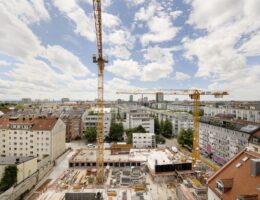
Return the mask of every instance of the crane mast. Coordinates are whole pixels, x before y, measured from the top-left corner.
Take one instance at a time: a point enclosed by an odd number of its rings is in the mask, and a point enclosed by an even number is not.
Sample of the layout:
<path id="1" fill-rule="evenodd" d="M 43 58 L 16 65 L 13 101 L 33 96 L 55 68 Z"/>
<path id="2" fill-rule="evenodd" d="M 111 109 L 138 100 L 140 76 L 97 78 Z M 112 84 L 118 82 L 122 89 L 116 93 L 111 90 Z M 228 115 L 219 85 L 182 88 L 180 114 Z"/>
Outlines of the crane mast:
<path id="1" fill-rule="evenodd" d="M 98 92 L 97 105 L 98 111 L 97 132 L 97 136 L 96 140 L 97 144 L 96 151 L 96 160 L 97 176 L 96 181 L 97 179 L 97 184 L 103 184 L 104 182 L 104 110 L 104 99 L 103 95 L 104 91 L 104 82 L 103 84 L 104 76 L 104 64 L 108 62 L 103 58 L 102 39 L 102 27 L 101 4 L 101 0 L 93 0 L 93 6 L 95 25 L 96 33 L 97 45 L 98 53 L 98 57 L 95 56 L 97 55 L 93 55 L 93 62 L 98 64 Z"/>

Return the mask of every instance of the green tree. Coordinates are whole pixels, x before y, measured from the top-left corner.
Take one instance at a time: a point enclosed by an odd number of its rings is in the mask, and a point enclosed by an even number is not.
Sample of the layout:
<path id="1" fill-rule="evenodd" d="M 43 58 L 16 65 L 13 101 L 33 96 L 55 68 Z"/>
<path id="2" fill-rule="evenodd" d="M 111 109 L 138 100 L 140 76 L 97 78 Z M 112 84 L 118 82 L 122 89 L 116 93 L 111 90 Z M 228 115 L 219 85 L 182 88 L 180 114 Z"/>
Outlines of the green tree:
<path id="1" fill-rule="evenodd" d="M 164 137 L 160 135 L 156 135 L 156 143 L 159 144 L 165 144 L 166 141 Z"/>
<path id="2" fill-rule="evenodd" d="M 155 117 L 154 122 L 154 128 L 155 134 L 158 134 L 156 135 L 160 134 L 160 123 L 158 117 Z"/>
<path id="3" fill-rule="evenodd" d="M 0 191 L 4 191 L 8 189 L 17 182 L 17 174 L 18 170 L 16 165 L 10 165 L 6 167 L 5 168 L 4 173 L 2 178 L 0 182 Z"/>
<path id="4" fill-rule="evenodd" d="M 172 124 L 170 120 L 168 119 L 166 119 L 163 125 L 163 130 L 162 134 L 166 137 L 171 137 L 172 135 Z"/>
<path id="5" fill-rule="evenodd" d="M 109 138 L 112 141 L 121 141 L 123 137 L 124 130 L 123 125 L 122 123 L 114 123 L 112 122 L 110 127 Z"/>
<path id="6" fill-rule="evenodd" d="M 192 147 L 193 143 L 193 130 L 189 128 L 189 129 L 186 130 L 182 128 L 179 133 L 177 139 L 178 143 L 183 146 L 188 145 L 186 146 Z"/>
<path id="7" fill-rule="evenodd" d="M 159 125 L 160 129 L 160 134 L 163 134 L 164 130 L 164 120 L 162 118 L 160 121 L 160 127 Z"/>
<path id="8" fill-rule="evenodd" d="M 84 137 L 87 141 L 91 143 L 92 142 L 96 141 L 97 131 L 96 133 L 96 128 L 92 127 L 94 128 L 87 128 L 84 133 Z"/>

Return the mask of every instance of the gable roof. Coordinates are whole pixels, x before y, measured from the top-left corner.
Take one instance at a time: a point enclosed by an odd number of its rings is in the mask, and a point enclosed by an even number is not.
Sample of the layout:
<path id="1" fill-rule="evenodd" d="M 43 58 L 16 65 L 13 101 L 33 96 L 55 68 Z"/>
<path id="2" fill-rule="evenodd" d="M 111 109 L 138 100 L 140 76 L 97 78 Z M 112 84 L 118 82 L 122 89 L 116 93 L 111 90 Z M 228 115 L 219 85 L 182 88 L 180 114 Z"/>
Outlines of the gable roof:
<path id="1" fill-rule="evenodd" d="M 260 184 L 260 175 L 256 176 L 251 176 L 251 159 L 253 159 L 260 158 L 260 154 L 257 153 L 249 150 L 248 149 L 244 149 L 228 162 L 208 180 L 208 187 L 220 198 L 226 200 L 232 199 L 236 199 L 239 195 L 258 195 L 258 198 L 260 198 L 260 192 L 257 188 Z M 216 181 L 221 180 L 230 180 L 232 179 L 233 180 L 231 189 L 226 192 L 223 193 L 223 194 L 219 192 L 216 188 Z"/>

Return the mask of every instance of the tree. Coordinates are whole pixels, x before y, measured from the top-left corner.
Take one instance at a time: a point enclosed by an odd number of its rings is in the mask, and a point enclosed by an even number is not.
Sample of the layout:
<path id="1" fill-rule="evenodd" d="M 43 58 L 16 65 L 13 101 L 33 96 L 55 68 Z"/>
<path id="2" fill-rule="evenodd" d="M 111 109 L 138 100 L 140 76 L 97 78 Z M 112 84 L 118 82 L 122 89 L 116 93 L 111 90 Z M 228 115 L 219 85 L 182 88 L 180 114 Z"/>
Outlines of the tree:
<path id="1" fill-rule="evenodd" d="M 160 121 L 160 127 L 159 125 L 160 129 L 160 134 L 163 134 L 164 130 L 164 122 L 162 118 Z"/>
<path id="2" fill-rule="evenodd" d="M 6 167 L 5 168 L 4 173 L 2 178 L 0 182 L 0 191 L 4 191 L 8 189 L 17 182 L 17 172 L 18 170 L 16 165 L 10 165 Z"/>
<path id="3" fill-rule="evenodd" d="M 156 143 L 159 144 L 165 144 L 166 141 L 165 138 L 160 135 L 156 135 Z"/>
<path id="4" fill-rule="evenodd" d="M 168 119 L 166 119 L 163 125 L 163 130 L 162 134 L 166 137 L 170 137 L 172 134 L 172 124 L 170 120 Z"/>
<path id="5" fill-rule="evenodd" d="M 133 129 L 135 133 L 145 133 L 146 132 L 145 128 L 141 125 L 139 125 L 139 126 Z"/>
<path id="6" fill-rule="evenodd" d="M 87 141 L 91 143 L 92 142 L 96 141 L 97 134 L 96 129 L 97 128 L 92 127 L 94 128 L 87 128 L 84 133 L 84 137 Z"/>
<path id="7" fill-rule="evenodd" d="M 109 135 L 109 139 L 112 141 L 121 141 L 123 137 L 124 130 L 123 125 L 122 123 L 113 123 L 112 121 L 110 128 Z"/>
<path id="8" fill-rule="evenodd" d="M 155 117 L 154 122 L 154 128 L 155 134 L 158 134 L 156 135 L 160 134 L 160 123 L 158 117 Z"/>
<path id="9" fill-rule="evenodd" d="M 193 130 L 189 128 L 189 129 L 186 130 L 182 128 L 179 133 L 178 136 L 177 140 L 179 144 L 183 145 L 181 146 L 185 146 L 185 145 L 189 147 L 192 147 L 193 143 Z"/>

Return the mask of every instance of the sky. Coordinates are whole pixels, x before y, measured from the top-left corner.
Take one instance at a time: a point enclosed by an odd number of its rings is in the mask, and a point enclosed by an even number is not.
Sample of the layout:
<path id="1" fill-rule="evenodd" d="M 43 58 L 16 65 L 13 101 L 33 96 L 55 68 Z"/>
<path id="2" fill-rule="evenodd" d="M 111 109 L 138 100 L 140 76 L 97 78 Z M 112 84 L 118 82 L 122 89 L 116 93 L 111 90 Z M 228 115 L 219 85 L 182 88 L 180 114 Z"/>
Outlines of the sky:
<path id="1" fill-rule="evenodd" d="M 226 90 L 231 94 L 224 100 L 260 100 L 260 0 L 254 0 L 106 0 L 102 0 L 103 44 L 104 54 L 110 62 L 105 66 L 104 78 L 105 100 L 112 100 L 129 96 L 116 95 L 116 90 L 149 89 L 186 89 L 195 88 L 215 91 Z M 94 100 L 97 96 L 97 65 L 92 62 L 92 55 L 97 52 L 93 13 L 92 0 L 0 0 L 0 100 L 17 100 L 28 97 L 35 99 L 58 99 L 65 97 L 76 100 Z"/>

